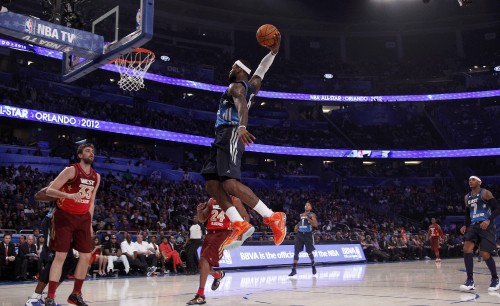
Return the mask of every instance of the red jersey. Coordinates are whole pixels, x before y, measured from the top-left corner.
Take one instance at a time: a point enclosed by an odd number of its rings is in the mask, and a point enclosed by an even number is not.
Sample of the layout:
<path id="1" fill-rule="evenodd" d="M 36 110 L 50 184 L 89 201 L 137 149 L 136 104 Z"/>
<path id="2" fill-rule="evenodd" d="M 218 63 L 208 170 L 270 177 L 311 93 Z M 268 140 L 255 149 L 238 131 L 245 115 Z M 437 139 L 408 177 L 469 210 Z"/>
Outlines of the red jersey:
<path id="1" fill-rule="evenodd" d="M 217 202 L 212 198 L 208 201 L 208 208 L 210 212 L 206 223 L 206 227 L 208 231 L 217 230 L 229 230 L 231 225 L 229 218 L 225 214 L 223 210 Z M 234 201 L 232 196 L 231 200 Z"/>
<path id="2" fill-rule="evenodd" d="M 442 237 L 444 236 L 443 232 L 441 228 L 438 224 L 431 224 L 430 226 L 429 224 L 428 234 L 431 238 L 435 238 Z"/>
<path id="3" fill-rule="evenodd" d="M 90 208 L 90 200 L 95 191 L 96 186 L 98 182 L 98 174 L 91 168 L 89 175 L 83 170 L 79 164 L 73 164 L 69 166 L 75 168 L 75 174 L 74 178 L 66 183 L 61 187 L 60 191 L 68 193 L 74 193 L 78 192 L 82 195 L 82 199 L 78 202 L 67 198 L 59 198 L 57 201 L 58 208 L 70 214 L 82 215 L 87 213 Z"/>

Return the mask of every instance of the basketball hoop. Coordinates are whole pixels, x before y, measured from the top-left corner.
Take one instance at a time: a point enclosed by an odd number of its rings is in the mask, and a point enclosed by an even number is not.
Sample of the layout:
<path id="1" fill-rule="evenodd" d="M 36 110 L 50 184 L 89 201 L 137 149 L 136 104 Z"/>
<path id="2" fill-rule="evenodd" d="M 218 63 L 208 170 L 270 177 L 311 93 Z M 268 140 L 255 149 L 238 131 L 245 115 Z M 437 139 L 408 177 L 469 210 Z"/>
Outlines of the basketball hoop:
<path id="1" fill-rule="evenodd" d="M 125 54 L 114 60 L 115 66 L 116 66 L 121 77 L 118 84 L 121 89 L 129 91 L 137 91 L 140 89 L 144 88 L 144 78 L 145 74 L 155 59 L 155 55 L 152 51 L 142 48 L 136 48 L 129 53 Z"/>

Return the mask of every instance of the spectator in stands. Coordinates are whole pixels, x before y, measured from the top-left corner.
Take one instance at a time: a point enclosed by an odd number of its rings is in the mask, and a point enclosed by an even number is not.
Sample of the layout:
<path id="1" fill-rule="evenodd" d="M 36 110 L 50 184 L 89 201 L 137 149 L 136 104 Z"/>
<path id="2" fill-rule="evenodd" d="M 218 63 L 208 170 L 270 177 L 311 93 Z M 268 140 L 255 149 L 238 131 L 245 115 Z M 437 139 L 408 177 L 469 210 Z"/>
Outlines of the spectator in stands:
<path id="1" fill-rule="evenodd" d="M 135 253 L 136 257 L 141 263 L 141 264 L 145 265 L 150 268 L 150 272 L 156 271 L 157 263 L 157 259 L 158 261 L 156 254 L 151 251 L 149 243 L 144 241 L 143 236 L 142 234 L 138 234 L 136 237 L 135 248 Z"/>
<path id="2" fill-rule="evenodd" d="M 126 256 L 131 268 L 135 271 L 132 272 L 135 274 L 140 274 L 145 275 L 146 271 L 147 265 L 138 260 L 137 257 L 136 250 L 137 252 L 136 244 L 131 241 L 131 235 L 128 233 L 125 234 L 125 239 L 120 245 L 123 254 Z"/>
<path id="3" fill-rule="evenodd" d="M 124 267 L 125 274 L 128 274 L 130 270 L 130 266 L 126 255 L 122 254 L 121 246 L 117 241 L 117 237 L 114 233 L 110 237 L 110 241 L 104 244 L 103 249 L 104 247 L 104 255 L 108 257 L 107 261 L 107 265 L 106 272 L 109 273 L 113 272 L 114 268 L 114 262 L 121 262 Z"/>
<path id="4" fill-rule="evenodd" d="M 21 261 L 20 269 L 19 278 L 22 282 L 28 279 L 33 279 L 38 272 L 38 263 L 40 258 L 37 253 L 36 246 L 34 242 L 34 235 L 28 235 L 26 242 L 20 246 L 19 245 L 18 256 Z"/>
<path id="5" fill-rule="evenodd" d="M 167 264 L 171 264 L 173 269 L 173 273 L 178 273 L 179 268 L 182 267 L 182 262 L 179 253 L 175 249 L 175 236 L 165 236 L 162 238 L 162 242 L 159 247 L 163 258 L 164 265 L 161 270 L 166 271 L 165 269 Z"/>
<path id="6" fill-rule="evenodd" d="M 17 278 L 17 266 L 19 266 L 19 261 L 16 252 L 14 243 L 11 242 L 12 234 L 6 233 L 3 237 L 3 241 L 0 245 L 0 277 L 3 278 L 13 280 Z"/>
<path id="7" fill-rule="evenodd" d="M 103 276 L 106 274 L 105 271 L 107 263 L 107 256 L 105 256 L 103 250 L 99 237 L 95 236 L 93 240 L 93 248 L 91 252 L 91 256 L 89 260 L 89 271 L 90 271 L 94 263 L 98 264 L 98 272 L 99 276 Z M 90 276 L 90 273 L 87 273 L 87 276 Z"/>

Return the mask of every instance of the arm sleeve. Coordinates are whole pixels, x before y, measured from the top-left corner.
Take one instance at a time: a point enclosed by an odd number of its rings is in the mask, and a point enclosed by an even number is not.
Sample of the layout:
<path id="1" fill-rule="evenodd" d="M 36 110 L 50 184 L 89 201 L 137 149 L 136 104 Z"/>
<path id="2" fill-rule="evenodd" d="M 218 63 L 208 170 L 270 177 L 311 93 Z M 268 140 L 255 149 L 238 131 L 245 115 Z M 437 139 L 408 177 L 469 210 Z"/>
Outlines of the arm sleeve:
<path id="1" fill-rule="evenodd" d="M 489 218 L 490 221 L 494 221 L 500 214 L 500 205 L 496 199 L 494 198 L 490 198 L 492 199 L 487 200 L 487 202 L 490 207 L 492 211 L 491 215 Z"/>
<path id="2" fill-rule="evenodd" d="M 464 225 L 468 227 L 468 225 L 469 227 L 471 223 L 470 212 L 470 207 L 466 207 L 465 212 L 465 220 Z"/>

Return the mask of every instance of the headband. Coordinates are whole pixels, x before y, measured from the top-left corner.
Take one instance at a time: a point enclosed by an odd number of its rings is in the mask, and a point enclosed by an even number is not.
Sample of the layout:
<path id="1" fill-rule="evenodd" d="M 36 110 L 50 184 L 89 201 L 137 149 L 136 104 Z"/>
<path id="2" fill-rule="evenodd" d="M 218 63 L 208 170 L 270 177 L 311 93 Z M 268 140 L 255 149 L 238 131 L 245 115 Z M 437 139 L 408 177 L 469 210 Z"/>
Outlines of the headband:
<path id="1" fill-rule="evenodd" d="M 234 63 L 242 69 L 249 75 L 250 75 L 251 71 L 251 69 L 249 68 L 239 60 L 238 60 Z"/>
<path id="2" fill-rule="evenodd" d="M 472 179 L 474 179 L 480 182 L 481 184 L 482 181 L 479 177 L 475 176 L 471 176 L 470 175 L 469 180 Z"/>

